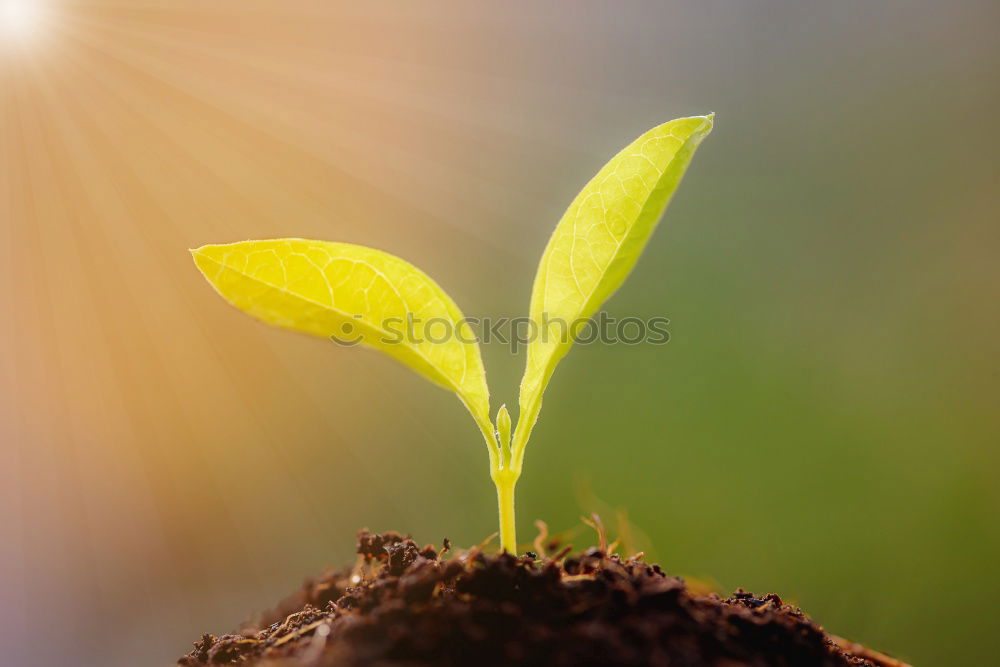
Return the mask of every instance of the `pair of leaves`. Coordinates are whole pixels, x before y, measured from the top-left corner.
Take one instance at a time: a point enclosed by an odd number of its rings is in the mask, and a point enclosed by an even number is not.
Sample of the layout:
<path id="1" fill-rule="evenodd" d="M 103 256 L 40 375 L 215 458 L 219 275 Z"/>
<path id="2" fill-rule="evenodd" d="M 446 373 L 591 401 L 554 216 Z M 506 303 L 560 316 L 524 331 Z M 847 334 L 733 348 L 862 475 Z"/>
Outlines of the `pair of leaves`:
<path id="1" fill-rule="evenodd" d="M 511 442 L 510 420 L 504 407 L 498 415 L 499 445 L 489 415 L 489 393 L 479 347 L 457 305 L 431 278 L 406 261 L 374 249 L 350 244 L 298 239 L 282 239 L 207 246 L 192 251 L 197 267 L 229 303 L 270 324 L 323 337 L 351 340 L 376 349 L 400 361 L 433 382 L 454 392 L 469 410 L 486 439 L 494 472 L 504 467 L 519 475 L 524 449 L 541 407 L 542 395 L 559 361 L 572 346 L 572 338 L 563 335 L 562 326 L 590 318 L 624 281 L 646 245 L 701 140 L 712 130 L 712 115 L 677 119 L 649 130 L 612 158 L 576 197 L 557 226 L 543 254 L 532 291 L 530 316 L 539 332 L 548 324 L 550 336 L 537 336 L 528 346 L 526 369 L 520 388 L 519 417 Z"/>

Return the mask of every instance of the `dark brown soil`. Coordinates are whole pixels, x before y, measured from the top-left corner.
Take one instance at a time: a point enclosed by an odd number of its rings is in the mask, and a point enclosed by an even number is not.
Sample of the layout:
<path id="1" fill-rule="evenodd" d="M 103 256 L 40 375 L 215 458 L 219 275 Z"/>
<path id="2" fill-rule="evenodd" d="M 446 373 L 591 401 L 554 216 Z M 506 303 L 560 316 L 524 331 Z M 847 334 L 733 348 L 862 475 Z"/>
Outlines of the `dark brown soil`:
<path id="1" fill-rule="evenodd" d="M 453 554 L 446 540 L 443 548 L 422 547 L 396 533 L 376 534 L 363 531 L 358 536 L 359 561 L 354 568 L 329 572 L 305 583 L 303 588 L 256 622 L 229 636 L 204 635 L 179 665 L 241 664 L 259 666 L 428 667 L 516 665 L 561 666 L 838 666 L 899 667 L 903 663 L 829 635 L 796 608 L 785 604 L 774 593 L 761 597 L 739 590 L 727 599 L 691 590 L 684 581 L 636 558 L 624 559 L 593 548 L 582 554 L 487 554 L 479 547 Z"/>

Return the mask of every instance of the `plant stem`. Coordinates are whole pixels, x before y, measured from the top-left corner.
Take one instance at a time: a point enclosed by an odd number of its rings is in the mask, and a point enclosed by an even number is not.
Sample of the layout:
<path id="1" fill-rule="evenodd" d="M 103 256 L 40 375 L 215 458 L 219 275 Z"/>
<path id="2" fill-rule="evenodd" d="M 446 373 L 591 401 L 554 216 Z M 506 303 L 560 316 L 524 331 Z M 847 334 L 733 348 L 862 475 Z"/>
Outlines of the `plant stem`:
<path id="1" fill-rule="evenodd" d="M 509 553 L 516 555 L 517 550 L 515 514 L 515 487 L 519 475 L 509 470 L 503 470 L 492 476 L 496 486 L 498 500 L 501 548 Z"/>

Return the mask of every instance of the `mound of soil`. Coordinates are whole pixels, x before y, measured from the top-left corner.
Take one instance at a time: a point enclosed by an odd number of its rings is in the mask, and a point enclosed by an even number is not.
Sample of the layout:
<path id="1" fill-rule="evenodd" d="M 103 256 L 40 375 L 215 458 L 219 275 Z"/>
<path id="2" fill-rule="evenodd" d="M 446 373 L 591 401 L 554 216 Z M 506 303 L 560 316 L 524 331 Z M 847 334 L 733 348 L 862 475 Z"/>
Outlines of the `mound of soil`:
<path id="1" fill-rule="evenodd" d="M 636 557 L 625 559 L 597 548 L 572 556 L 567 549 L 551 556 L 530 553 L 520 556 L 484 553 L 481 547 L 453 553 L 447 540 L 440 551 L 394 533 L 376 534 L 363 531 L 358 536 L 359 561 L 354 568 L 328 572 L 305 585 L 268 614 L 234 634 L 217 637 L 207 634 L 177 664 L 188 666 L 238 663 L 260 667 L 321 666 L 353 667 L 562 666 L 828 666 L 906 667 L 901 662 L 827 634 L 798 609 L 785 604 L 774 593 L 761 597 L 739 590 L 727 599 L 691 590 L 683 581 Z"/>

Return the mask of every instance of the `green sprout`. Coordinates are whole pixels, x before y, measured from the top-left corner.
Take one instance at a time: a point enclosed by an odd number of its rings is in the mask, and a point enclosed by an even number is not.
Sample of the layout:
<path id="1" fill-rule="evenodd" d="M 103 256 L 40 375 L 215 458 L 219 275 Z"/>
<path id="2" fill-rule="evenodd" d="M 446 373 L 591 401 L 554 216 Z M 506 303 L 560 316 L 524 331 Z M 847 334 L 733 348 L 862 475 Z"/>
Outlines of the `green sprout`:
<path id="1" fill-rule="evenodd" d="M 668 204 L 698 145 L 713 127 L 713 114 L 676 119 L 647 131 L 610 160 L 573 200 L 546 246 L 533 284 L 529 319 L 536 334 L 528 344 L 526 367 L 520 387 L 518 421 L 513 429 L 506 405 L 499 407 L 494 424 L 490 417 L 489 392 L 479 346 L 465 317 L 453 301 L 429 276 L 400 258 L 365 246 L 294 238 L 207 245 L 192 251 L 194 262 L 220 295 L 234 306 L 271 325 L 373 348 L 399 361 L 431 381 L 455 393 L 472 415 L 487 445 L 491 474 L 498 496 L 501 549 L 516 553 L 514 489 L 522 471 L 525 448 L 542 406 L 542 396 L 554 370 L 575 340 L 565 331 L 576 332 L 621 285 L 634 266 Z M 407 336 L 399 336 L 402 323 L 408 326 Z M 442 327 L 454 335 L 441 336 Z"/>

